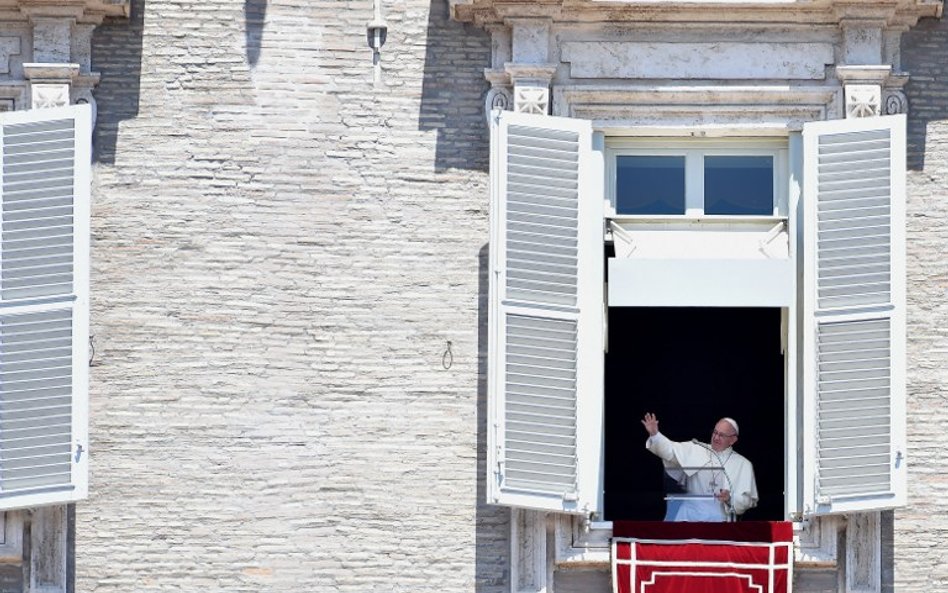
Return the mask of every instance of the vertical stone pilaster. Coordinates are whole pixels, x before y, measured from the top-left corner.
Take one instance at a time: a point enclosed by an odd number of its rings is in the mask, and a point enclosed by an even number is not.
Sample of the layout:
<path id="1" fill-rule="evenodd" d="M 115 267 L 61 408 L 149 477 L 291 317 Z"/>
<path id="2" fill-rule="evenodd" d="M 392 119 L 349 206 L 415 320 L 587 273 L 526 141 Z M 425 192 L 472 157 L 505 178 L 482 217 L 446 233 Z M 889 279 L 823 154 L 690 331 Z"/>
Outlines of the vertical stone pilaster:
<path id="1" fill-rule="evenodd" d="M 511 30 L 511 55 L 512 61 L 505 64 L 505 71 L 510 78 L 513 89 L 513 109 L 519 113 L 549 114 L 551 110 L 551 101 L 550 86 L 557 64 L 550 63 L 551 45 L 551 18 L 520 18 L 507 20 Z"/>
<path id="2" fill-rule="evenodd" d="M 877 65 L 882 64 L 884 38 L 883 33 L 886 23 L 884 19 L 844 18 L 839 21 L 843 32 L 842 63 L 851 64 Z"/>
<path id="3" fill-rule="evenodd" d="M 98 13 L 87 13 L 83 6 L 29 5 L 21 6 L 21 10 L 29 19 L 32 29 L 32 57 L 30 62 L 24 64 L 24 74 L 28 87 L 29 104 L 23 107 L 37 109 L 57 107 L 80 101 L 91 104 L 93 108 L 93 126 L 95 118 L 95 101 L 91 93 L 99 81 L 99 74 L 92 72 L 91 55 L 92 33 L 105 16 Z"/>
<path id="4" fill-rule="evenodd" d="M 547 561 L 552 550 L 548 549 L 547 516 L 545 512 L 513 508 L 511 512 L 511 592 L 516 593 L 538 593 L 550 591 L 551 582 L 548 574 L 552 567 Z"/>
<path id="5" fill-rule="evenodd" d="M 552 19 L 548 18 L 517 18 L 506 20 L 511 27 L 512 37 L 511 42 L 512 62 L 520 64 L 543 64 L 548 62 L 550 54 L 551 31 Z"/>
<path id="6" fill-rule="evenodd" d="M 512 56 L 512 33 L 509 27 L 501 25 L 491 25 L 486 27 L 491 36 L 491 67 L 484 70 L 484 75 L 491 86 L 485 98 L 485 116 L 489 118 L 490 112 L 496 109 L 509 110 L 513 108 L 513 98 L 510 77 L 504 69 L 504 65 L 510 61 Z"/>
<path id="7" fill-rule="evenodd" d="M 510 27 L 504 25 L 497 24 L 485 26 L 485 29 L 490 33 L 491 39 L 491 70 L 503 70 L 505 64 L 512 61 L 512 32 Z"/>
<path id="8" fill-rule="evenodd" d="M 850 593 L 880 593 L 881 587 L 881 512 L 868 512 L 866 513 L 853 513 L 848 516 L 846 531 L 846 590 Z"/>
<path id="9" fill-rule="evenodd" d="M 75 19 L 68 17 L 54 17 L 30 16 L 33 29 L 33 61 L 39 63 L 67 63 L 71 61 L 72 39 L 72 29 L 75 24 Z"/>
<path id="10" fill-rule="evenodd" d="M 30 530 L 31 545 L 30 558 L 30 575 L 29 592 L 34 593 L 66 593 L 67 535 L 67 508 L 64 504 L 34 509 Z"/>

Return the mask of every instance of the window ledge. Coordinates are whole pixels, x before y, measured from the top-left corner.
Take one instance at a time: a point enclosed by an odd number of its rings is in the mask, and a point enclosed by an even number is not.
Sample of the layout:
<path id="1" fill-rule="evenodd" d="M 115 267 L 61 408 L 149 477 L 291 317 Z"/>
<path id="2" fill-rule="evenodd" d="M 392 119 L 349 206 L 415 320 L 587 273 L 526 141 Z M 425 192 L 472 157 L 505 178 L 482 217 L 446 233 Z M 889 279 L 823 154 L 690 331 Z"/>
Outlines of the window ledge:
<path id="1" fill-rule="evenodd" d="M 639 222 L 648 223 L 682 223 L 705 224 L 762 223 L 776 223 L 789 221 L 787 216 L 762 215 L 610 215 L 608 219 L 620 223 L 635 223 Z"/>

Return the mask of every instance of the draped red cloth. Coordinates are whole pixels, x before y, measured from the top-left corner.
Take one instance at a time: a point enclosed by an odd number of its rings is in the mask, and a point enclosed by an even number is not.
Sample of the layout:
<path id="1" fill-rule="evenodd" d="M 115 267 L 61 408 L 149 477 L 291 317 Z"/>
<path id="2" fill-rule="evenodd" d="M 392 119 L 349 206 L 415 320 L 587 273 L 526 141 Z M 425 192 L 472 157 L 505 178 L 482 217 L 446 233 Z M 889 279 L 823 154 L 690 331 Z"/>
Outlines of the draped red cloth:
<path id="1" fill-rule="evenodd" d="M 792 525 L 787 522 L 690 523 L 648 522 L 618 522 L 613 522 L 613 588 L 616 593 L 789 593 L 792 570 Z"/>

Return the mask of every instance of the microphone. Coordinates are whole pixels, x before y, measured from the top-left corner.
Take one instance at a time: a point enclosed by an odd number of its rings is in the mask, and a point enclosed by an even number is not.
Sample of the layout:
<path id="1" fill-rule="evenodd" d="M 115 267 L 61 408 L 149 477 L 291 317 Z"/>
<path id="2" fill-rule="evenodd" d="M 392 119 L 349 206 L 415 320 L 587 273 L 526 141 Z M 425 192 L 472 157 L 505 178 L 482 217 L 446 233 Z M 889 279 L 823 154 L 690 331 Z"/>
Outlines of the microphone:
<path id="1" fill-rule="evenodd" d="M 728 489 L 731 495 L 731 499 L 733 499 L 734 493 L 733 484 L 719 455 L 713 448 L 701 442 L 696 438 L 692 438 L 691 443 L 700 447 L 706 450 L 714 456 L 717 461 L 729 487 Z M 730 499 L 726 504 L 730 514 L 733 516 L 735 512 L 733 504 Z"/>

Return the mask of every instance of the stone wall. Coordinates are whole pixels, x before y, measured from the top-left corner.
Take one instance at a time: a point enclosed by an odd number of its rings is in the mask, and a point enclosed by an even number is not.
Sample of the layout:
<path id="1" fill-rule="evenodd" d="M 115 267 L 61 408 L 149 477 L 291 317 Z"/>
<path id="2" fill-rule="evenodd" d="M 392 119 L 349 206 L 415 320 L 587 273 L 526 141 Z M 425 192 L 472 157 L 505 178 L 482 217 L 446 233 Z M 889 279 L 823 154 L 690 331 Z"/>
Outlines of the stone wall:
<path id="1" fill-rule="evenodd" d="M 100 72 L 93 213 L 92 326 L 97 351 L 91 375 L 91 499 L 76 506 L 75 590 L 100 593 L 136 591 L 507 591 L 509 512 L 483 505 L 486 343 L 487 139 L 481 107 L 491 43 L 482 30 L 449 21 L 443 0 L 401 0 L 383 3 L 390 33 L 382 54 L 382 85 L 373 86 L 372 57 L 364 36 L 373 8 L 371 0 L 187 0 L 135 1 L 130 20 L 108 21 L 95 32 L 93 68 Z M 945 115 L 948 24 L 930 20 L 905 36 L 901 61 L 910 81 L 909 362 L 910 506 L 895 514 L 895 590 L 938 590 L 946 588 L 946 505 L 943 387 L 946 383 L 948 250 L 948 124 Z M 563 573 L 554 581 L 568 589 L 603 576 Z M 829 590 L 833 580 L 830 572 L 808 575 L 808 590 Z"/>
<path id="2" fill-rule="evenodd" d="M 902 38 L 902 67 L 912 75 L 906 88 L 909 104 L 909 160 L 907 221 L 908 265 L 908 420 L 909 506 L 894 513 L 895 591 L 948 591 L 948 482 L 944 478 L 948 457 L 945 443 L 948 420 L 946 386 L 948 382 L 948 211 L 948 19 L 922 21 Z"/>
<path id="3" fill-rule="evenodd" d="M 101 73 L 93 200 L 92 325 L 97 353 L 91 375 L 91 497 L 76 509 L 76 592 L 243 591 L 505 591 L 509 512 L 479 504 L 483 500 L 488 142 L 482 109 L 490 42 L 483 32 L 449 21 L 442 0 L 384 2 L 390 34 L 382 53 L 383 83 L 375 88 L 365 28 L 373 15 L 372 0 L 193 0 L 162 2 L 136 0 L 130 21 L 109 21 L 95 33 L 93 64 Z"/>

